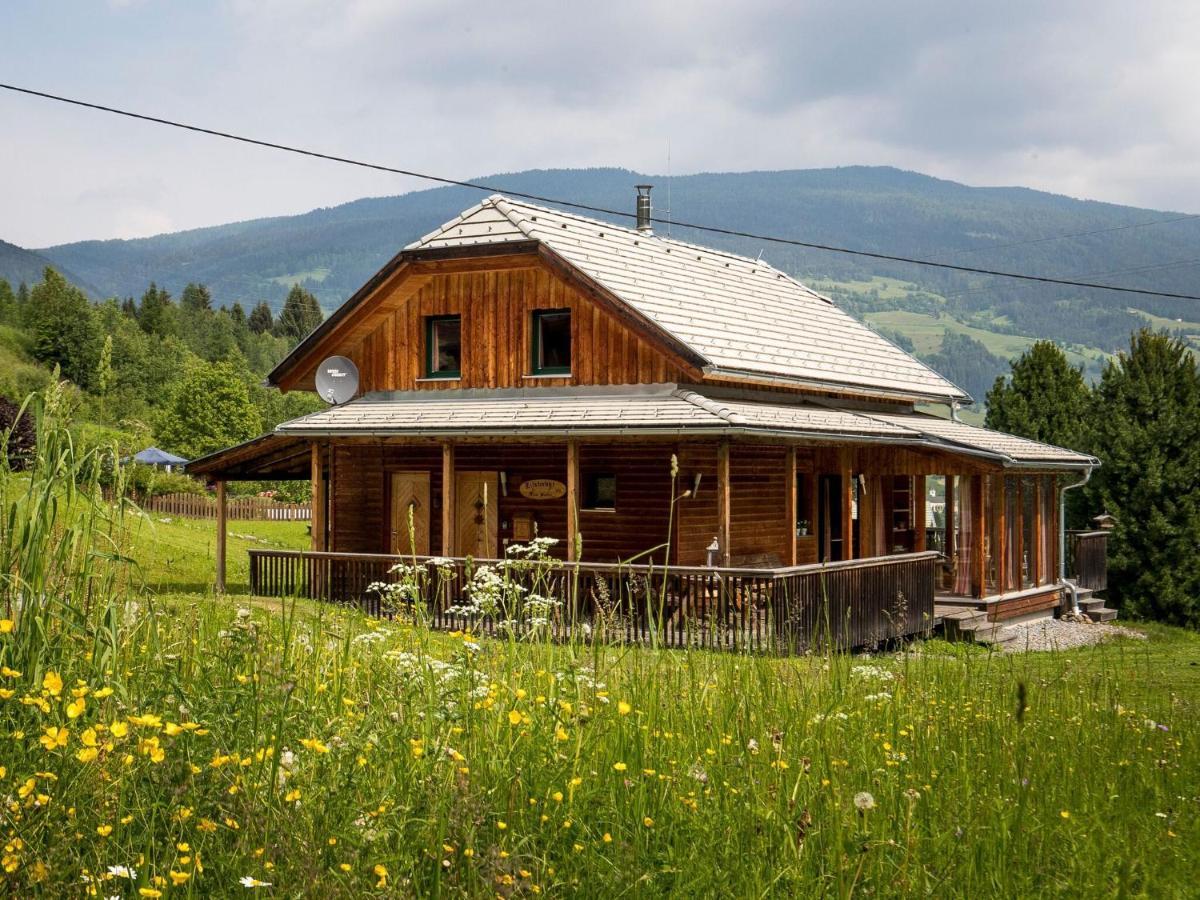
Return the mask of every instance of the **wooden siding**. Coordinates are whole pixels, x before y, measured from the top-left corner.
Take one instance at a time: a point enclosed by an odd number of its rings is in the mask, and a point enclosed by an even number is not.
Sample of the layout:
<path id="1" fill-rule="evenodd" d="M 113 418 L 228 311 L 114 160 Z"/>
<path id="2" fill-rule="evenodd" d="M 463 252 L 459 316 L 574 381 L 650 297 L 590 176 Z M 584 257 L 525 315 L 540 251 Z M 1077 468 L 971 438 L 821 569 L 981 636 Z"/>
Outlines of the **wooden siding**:
<path id="1" fill-rule="evenodd" d="M 684 489 L 691 488 L 696 474 L 701 475 L 700 489 L 696 495 L 680 502 L 677 507 L 677 564 L 687 566 L 700 566 L 706 563 L 706 549 L 718 533 L 717 442 L 688 443 L 679 449 L 680 482 Z"/>
<path id="2" fill-rule="evenodd" d="M 616 502 L 614 511 L 580 509 L 579 524 L 583 549 L 583 560 L 601 562 L 623 561 L 668 542 L 668 522 L 671 499 L 671 455 L 677 451 L 673 444 L 580 445 L 580 477 L 582 506 L 589 476 L 608 472 L 616 476 Z M 667 554 L 661 548 L 650 557 L 642 558 L 638 562 L 663 561 Z M 686 488 L 682 471 L 676 489 L 679 494 Z M 677 509 L 687 505 L 687 499 L 678 501 Z"/>
<path id="3" fill-rule="evenodd" d="M 787 450 L 780 446 L 735 445 L 730 456 L 730 553 L 732 565 L 785 565 L 789 554 L 788 541 L 794 533 L 794 523 L 789 527 L 787 520 Z"/>
<path id="4" fill-rule="evenodd" d="M 605 384 L 665 383 L 694 380 L 677 361 L 647 337 L 641 337 L 564 280 L 546 269 L 530 267 L 492 271 L 446 272 L 434 276 L 407 301 L 390 307 L 385 301 L 371 331 L 351 346 L 339 348 L 359 366 L 362 391 L 523 387 Z M 560 377 L 530 377 L 532 313 L 535 309 L 569 308 L 572 312 L 572 374 Z M 425 379 L 427 316 L 461 315 L 462 319 L 461 378 Z"/>
<path id="5" fill-rule="evenodd" d="M 402 471 L 428 471 L 430 475 L 430 553 L 442 553 L 442 538 L 440 524 L 442 480 L 440 447 L 433 445 L 411 445 L 377 444 L 335 446 L 333 472 L 329 487 L 331 496 L 330 549 L 339 552 L 373 553 L 388 552 L 390 539 L 390 500 L 389 473 Z"/>

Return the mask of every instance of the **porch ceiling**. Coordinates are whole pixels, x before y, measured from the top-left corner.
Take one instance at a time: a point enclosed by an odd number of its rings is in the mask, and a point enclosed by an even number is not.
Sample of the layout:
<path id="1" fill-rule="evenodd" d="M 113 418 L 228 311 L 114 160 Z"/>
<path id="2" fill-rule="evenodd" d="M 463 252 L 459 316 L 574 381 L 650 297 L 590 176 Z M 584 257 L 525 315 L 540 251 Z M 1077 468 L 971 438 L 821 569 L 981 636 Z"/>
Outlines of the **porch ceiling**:
<path id="1" fill-rule="evenodd" d="M 309 442 L 301 438 L 275 432 L 267 434 L 194 460 L 186 468 L 188 474 L 205 476 L 224 481 L 290 480 L 308 480 L 311 476 L 311 452 Z"/>

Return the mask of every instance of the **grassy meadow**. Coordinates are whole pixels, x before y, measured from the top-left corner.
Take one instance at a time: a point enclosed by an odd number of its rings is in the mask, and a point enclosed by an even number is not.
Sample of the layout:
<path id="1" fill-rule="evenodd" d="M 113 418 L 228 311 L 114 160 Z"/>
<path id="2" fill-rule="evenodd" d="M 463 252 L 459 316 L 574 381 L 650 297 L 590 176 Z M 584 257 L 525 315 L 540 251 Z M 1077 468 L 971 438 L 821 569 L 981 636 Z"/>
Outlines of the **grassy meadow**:
<path id="1" fill-rule="evenodd" d="M 196 589 L 210 571 L 212 523 L 153 520 L 97 500 L 89 462 L 44 429 L 40 460 L 33 474 L 0 476 L 0 783 L 4 831 L 0 892 L 12 896 L 631 896 L 1193 896 L 1200 863 L 1200 635 L 1148 626 L 1148 641 L 1122 641 L 1067 653 L 1004 656 L 932 641 L 874 657 L 827 654 L 787 659 L 576 644 L 478 640 L 301 601 L 258 601 Z M 303 543 L 303 524 L 232 523 L 231 565 L 255 542 Z"/>

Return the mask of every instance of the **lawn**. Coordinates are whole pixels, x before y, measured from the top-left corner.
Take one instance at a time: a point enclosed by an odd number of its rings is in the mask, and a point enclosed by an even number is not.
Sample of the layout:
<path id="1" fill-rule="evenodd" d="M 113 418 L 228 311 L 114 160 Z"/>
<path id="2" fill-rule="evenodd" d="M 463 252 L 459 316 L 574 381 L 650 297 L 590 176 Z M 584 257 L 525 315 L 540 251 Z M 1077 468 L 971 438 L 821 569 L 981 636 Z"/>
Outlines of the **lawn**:
<path id="1" fill-rule="evenodd" d="M 1151 627 L 1149 641 L 1123 641 L 1068 653 L 1003 656 L 933 641 L 874 657 L 820 654 L 791 659 L 513 640 L 482 641 L 303 601 L 259 602 L 197 590 L 206 572 L 212 523 L 124 521 L 82 493 L 42 505 L 10 484 L 3 506 L 22 510 L 24 525 L 7 533 L 6 570 L 22 573 L 24 606 L 0 625 L 0 776 L 6 792 L 3 893 L 13 896 L 498 896 L 949 896 L 1096 895 L 1193 896 L 1200 857 L 1199 635 Z M 232 530 L 289 546 L 302 542 L 302 528 L 238 522 Z M 46 498 L 69 481 L 44 483 Z M 145 577 L 130 578 L 128 558 Z"/>

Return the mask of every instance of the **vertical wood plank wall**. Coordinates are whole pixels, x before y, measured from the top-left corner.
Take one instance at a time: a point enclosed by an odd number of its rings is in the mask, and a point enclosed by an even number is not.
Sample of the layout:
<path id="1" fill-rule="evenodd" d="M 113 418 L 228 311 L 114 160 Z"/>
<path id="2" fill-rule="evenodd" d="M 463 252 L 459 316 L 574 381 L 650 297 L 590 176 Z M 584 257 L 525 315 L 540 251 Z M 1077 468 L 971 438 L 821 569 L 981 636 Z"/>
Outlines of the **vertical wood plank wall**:
<path id="1" fill-rule="evenodd" d="M 540 268 L 439 274 L 399 308 L 380 313 L 380 322 L 346 353 L 359 367 L 362 391 L 431 389 L 493 388 L 593 384 L 663 383 L 692 380 L 667 356 L 550 271 Z M 571 310 L 573 372 L 569 376 L 531 379 L 531 328 L 534 309 L 566 308 Z M 462 315 L 462 378 L 425 380 L 426 317 L 456 314 Z"/>

